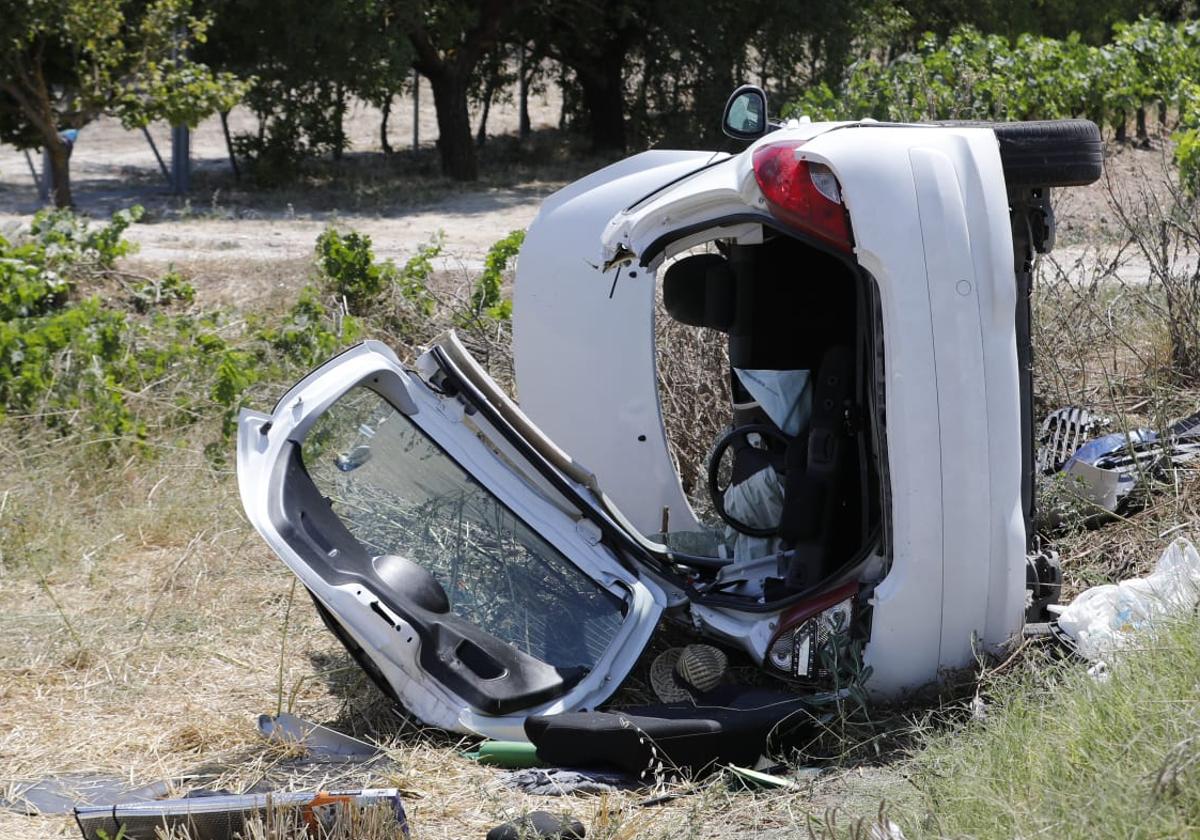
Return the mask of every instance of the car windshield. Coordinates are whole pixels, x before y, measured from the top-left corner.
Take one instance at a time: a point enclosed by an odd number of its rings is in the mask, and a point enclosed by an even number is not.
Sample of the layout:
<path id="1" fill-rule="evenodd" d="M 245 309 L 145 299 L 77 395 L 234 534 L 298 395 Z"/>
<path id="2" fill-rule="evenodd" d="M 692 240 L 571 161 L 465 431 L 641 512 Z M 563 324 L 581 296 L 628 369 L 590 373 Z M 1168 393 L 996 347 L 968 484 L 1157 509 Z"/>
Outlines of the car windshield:
<path id="1" fill-rule="evenodd" d="M 467 473 L 410 420 L 372 390 L 357 386 L 325 412 L 305 437 L 301 458 L 315 484 L 354 537 L 373 555 L 398 554 L 423 566 L 435 576 L 445 591 L 453 613 L 528 654 L 556 667 L 591 669 L 611 643 L 623 620 L 623 601 L 594 582 Z"/>

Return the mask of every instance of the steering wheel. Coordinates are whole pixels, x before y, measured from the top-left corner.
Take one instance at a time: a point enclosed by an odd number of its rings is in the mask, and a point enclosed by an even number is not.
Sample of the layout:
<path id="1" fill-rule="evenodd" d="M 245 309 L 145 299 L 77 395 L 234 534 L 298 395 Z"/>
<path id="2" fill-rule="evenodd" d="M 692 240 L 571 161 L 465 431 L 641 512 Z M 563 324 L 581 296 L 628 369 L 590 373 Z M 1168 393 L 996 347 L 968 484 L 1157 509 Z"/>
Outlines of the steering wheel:
<path id="1" fill-rule="evenodd" d="M 709 493 L 715 510 L 722 520 L 735 530 L 746 535 L 756 537 L 771 537 L 776 535 L 780 527 L 778 523 L 769 527 L 756 527 L 738 520 L 727 511 L 725 505 L 725 495 L 729 487 L 721 487 L 720 468 L 725 451 L 736 442 L 741 441 L 745 447 L 757 448 L 751 442 L 748 436 L 753 435 L 774 440 L 786 448 L 791 439 L 773 425 L 760 423 L 743 425 L 727 431 L 717 442 L 709 458 L 707 476 Z"/>

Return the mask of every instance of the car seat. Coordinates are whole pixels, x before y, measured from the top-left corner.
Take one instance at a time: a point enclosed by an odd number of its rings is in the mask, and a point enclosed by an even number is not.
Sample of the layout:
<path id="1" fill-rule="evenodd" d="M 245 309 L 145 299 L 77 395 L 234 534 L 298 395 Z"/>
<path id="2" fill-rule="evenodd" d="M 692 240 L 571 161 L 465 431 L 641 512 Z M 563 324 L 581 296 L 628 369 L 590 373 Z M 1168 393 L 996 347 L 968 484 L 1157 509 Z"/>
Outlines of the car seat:
<path id="1" fill-rule="evenodd" d="M 794 549 L 793 557 L 780 572 L 790 592 L 809 588 L 824 579 L 857 547 L 859 536 L 859 480 L 855 391 L 855 290 L 840 262 L 783 237 L 761 246 L 730 246 L 728 255 L 716 253 L 690 255 L 672 263 L 663 276 L 663 303 L 671 318 L 686 324 L 727 333 L 731 368 L 766 370 L 810 370 L 813 383 L 813 405 L 810 426 L 789 439 L 785 450 L 735 445 L 731 484 L 737 484 L 769 465 L 784 476 L 784 501 L 779 533 L 785 548 Z M 772 423 L 730 370 L 736 427 L 756 423 Z"/>

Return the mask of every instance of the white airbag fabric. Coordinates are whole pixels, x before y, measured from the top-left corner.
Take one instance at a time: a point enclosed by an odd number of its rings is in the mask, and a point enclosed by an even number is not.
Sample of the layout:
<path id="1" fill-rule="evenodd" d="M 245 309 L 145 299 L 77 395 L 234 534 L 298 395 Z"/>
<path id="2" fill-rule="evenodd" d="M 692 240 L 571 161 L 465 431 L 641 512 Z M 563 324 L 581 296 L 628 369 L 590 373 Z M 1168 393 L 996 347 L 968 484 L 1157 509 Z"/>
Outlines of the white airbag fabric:
<path id="1" fill-rule="evenodd" d="M 738 378 L 775 425 L 788 436 L 795 437 L 808 426 L 811 417 L 812 403 L 810 371 L 806 370 L 763 370 L 734 368 Z"/>

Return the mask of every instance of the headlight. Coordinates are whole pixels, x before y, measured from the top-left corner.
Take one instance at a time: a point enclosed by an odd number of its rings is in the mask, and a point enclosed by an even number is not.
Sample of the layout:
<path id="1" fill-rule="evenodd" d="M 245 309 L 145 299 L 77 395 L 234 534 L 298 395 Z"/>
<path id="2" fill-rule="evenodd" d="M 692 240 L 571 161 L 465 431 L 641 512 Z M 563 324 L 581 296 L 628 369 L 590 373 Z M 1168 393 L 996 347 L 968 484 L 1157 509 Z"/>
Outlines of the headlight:
<path id="1" fill-rule="evenodd" d="M 774 668 L 800 679 L 825 679 L 830 675 L 821 672 L 818 657 L 820 651 L 834 634 L 847 630 L 851 621 L 853 605 L 853 597 L 840 601 L 779 634 L 768 648 L 767 661 Z"/>

